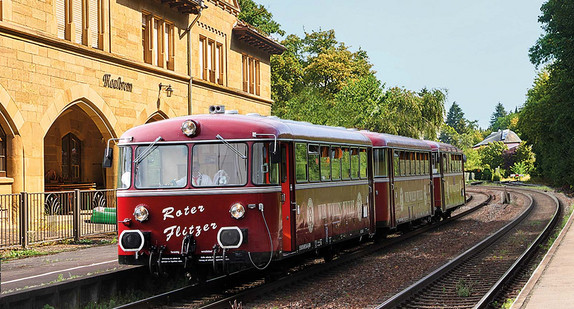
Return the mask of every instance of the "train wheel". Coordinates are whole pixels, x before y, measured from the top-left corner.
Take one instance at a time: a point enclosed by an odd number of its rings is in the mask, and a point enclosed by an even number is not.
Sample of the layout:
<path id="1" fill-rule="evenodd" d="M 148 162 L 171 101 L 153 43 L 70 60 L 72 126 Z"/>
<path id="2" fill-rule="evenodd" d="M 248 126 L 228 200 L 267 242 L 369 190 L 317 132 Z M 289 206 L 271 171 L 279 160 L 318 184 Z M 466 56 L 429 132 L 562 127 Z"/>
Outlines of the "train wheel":
<path id="1" fill-rule="evenodd" d="M 379 243 L 385 239 L 387 238 L 388 234 L 387 230 L 384 230 L 380 229 L 382 230 L 377 230 L 373 238 L 375 243 Z"/>
<path id="2" fill-rule="evenodd" d="M 329 262 L 333 260 L 335 254 L 334 250 L 332 246 L 328 246 L 330 247 L 325 248 L 322 255 L 325 262 Z"/>
<path id="3" fill-rule="evenodd" d="M 433 222 L 438 222 L 442 219 L 444 219 L 444 215 L 441 209 L 436 207 L 435 212 L 432 218 Z"/>

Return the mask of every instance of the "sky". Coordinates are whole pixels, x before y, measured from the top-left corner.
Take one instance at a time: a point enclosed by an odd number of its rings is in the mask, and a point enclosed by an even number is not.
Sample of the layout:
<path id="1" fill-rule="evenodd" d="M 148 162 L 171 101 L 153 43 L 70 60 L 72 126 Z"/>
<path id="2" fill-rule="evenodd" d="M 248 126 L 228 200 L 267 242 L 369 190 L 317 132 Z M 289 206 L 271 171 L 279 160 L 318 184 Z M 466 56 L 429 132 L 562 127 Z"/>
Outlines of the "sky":
<path id="1" fill-rule="evenodd" d="M 538 70 L 529 61 L 528 50 L 543 33 L 538 18 L 543 0 L 488 0 L 472 1 L 450 0 L 402 0 L 398 1 L 378 0 L 349 1 L 331 0 L 253 0 L 265 7 L 288 34 L 295 34 L 303 38 L 305 32 L 334 29 L 338 42 L 344 42 L 353 52 L 360 48 L 366 51 L 378 78 L 388 87 L 400 86 L 410 90 L 419 90 L 425 87 L 447 90 L 446 111 L 455 102 L 461 107 L 467 119 L 476 120 L 481 128 L 487 128 L 496 104 L 500 102 L 508 112 L 524 104 L 527 91 L 532 85 Z"/>

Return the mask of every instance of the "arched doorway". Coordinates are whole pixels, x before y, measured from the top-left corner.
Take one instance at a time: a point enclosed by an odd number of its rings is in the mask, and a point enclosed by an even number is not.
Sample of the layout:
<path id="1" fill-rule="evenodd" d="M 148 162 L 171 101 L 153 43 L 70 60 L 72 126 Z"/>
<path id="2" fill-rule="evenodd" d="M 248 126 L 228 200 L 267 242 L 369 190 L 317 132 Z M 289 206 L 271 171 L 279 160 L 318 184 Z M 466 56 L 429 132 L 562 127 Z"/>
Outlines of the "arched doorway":
<path id="1" fill-rule="evenodd" d="M 146 123 L 150 123 L 162 120 L 168 119 L 167 115 L 164 113 L 160 111 L 158 111 L 154 113 L 146 120 L 145 124 Z"/>
<path id="2" fill-rule="evenodd" d="M 102 167 L 102 158 L 105 148 L 105 139 L 92 118 L 78 104 L 74 104 L 61 113 L 49 129 L 44 139 L 45 191 L 59 190 L 100 188 L 105 188 L 105 171 Z"/>

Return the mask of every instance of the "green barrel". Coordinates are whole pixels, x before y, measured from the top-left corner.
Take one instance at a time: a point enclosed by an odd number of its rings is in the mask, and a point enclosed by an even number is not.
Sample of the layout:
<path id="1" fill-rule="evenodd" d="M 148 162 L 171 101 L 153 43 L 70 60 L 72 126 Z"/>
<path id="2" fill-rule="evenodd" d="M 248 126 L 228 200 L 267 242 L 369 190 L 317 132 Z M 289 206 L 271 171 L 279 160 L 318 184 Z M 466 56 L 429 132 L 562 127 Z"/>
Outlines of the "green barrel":
<path id="1" fill-rule="evenodd" d="M 116 224 L 117 219 L 116 212 L 116 208 L 102 207 L 97 207 L 93 209 L 93 211 L 90 220 L 91 223 L 99 223 L 112 224 Z"/>

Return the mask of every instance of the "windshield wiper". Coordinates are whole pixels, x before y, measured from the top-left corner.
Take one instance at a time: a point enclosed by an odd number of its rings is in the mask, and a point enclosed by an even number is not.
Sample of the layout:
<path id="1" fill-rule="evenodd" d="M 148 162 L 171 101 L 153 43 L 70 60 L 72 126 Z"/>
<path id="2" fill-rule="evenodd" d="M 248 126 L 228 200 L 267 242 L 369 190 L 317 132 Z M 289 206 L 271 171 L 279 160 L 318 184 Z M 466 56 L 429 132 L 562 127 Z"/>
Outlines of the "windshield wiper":
<path id="1" fill-rule="evenodd" d="M 224 139 L 221 135 L 217 134 L 216 137 L 216 138 L 220 140 L 229 148 L 237 154 L 237 155 L 243 159 L 247 159 L 247 156 L 241 153 Z"/>
<path id="2" fill-rule="evenodd" d="M 139 156 L 134 159 L 133 163 L 137 165 L 138 164 L 146 158 L 155 148 L 154 149 L 155 144 L 164 139 L 160 136 L 158 136 L 152 143 L 141 152 Z"/>

